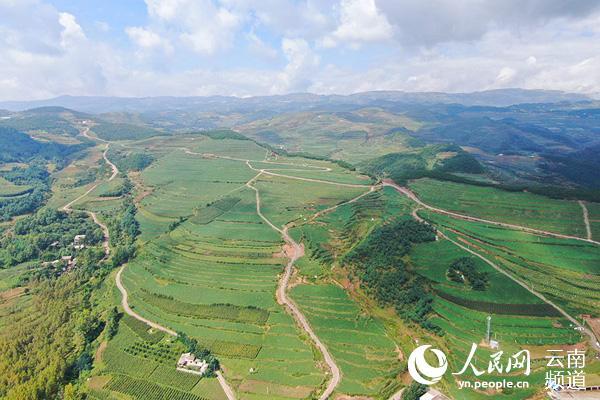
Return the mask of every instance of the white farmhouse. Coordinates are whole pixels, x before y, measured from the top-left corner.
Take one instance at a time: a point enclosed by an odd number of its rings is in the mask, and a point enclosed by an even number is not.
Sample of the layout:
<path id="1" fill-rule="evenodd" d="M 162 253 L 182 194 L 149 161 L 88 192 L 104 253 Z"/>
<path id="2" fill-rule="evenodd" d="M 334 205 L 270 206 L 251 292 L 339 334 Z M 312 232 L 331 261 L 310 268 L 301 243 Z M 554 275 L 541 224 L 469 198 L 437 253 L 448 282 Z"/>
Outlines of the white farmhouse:
<path id="1" fill-rule="evenodd" d="M 200 375 L 204 375 L 208 368 L 208 364 L 205 360 L 201 360 L 195 357 L 195 355 L 191 353 L 183 353 L 180 358 L 177 364 L 177 370 L 184 372 L 192 373 Z"/>

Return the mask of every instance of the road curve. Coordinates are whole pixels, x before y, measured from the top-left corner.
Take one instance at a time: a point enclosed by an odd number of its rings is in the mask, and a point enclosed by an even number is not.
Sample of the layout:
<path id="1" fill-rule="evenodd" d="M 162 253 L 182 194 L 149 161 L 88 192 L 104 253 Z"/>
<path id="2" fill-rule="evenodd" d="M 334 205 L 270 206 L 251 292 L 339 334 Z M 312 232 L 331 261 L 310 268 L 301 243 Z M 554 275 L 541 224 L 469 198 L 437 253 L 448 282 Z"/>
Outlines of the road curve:
<path id="1" fill-rule="evenodd" d="M 155 329 L 159 330 L 168 334 L 172 336 L 177 336 L 176 332 L 163 326 L 159 324 L 149 320 L 141 316 L 131 309 L 128 303 L 128 295 L 127 291 L 123 285 L 122 280 L 122 273 L 128 264 L 124 264 L 126 265 L 121 266 L 116 276 L 116 284 L 122 296 L 121 304 L 125 312 L 132 317 L 142 322 Z"/>
<path id="2" fill-rule="evenodd" d="M 109 240 L 110 240 L 108 227 L 103 223 L 102 223 L 94 212 L 87 210 L 81 210 L 90 216 L 93 220 L 102 230 L 104 239 L 102 244 L 105 254 L 104 259 L 108 258 L 110 254 L 110 249 Z M 95 184 L 83 194 L 75 199 L 71 201 L 61 208 L 66 212 L 72 212 L 72 205 L 85 197 L 95 189 L 102 183 L 99 182 Z M 104 160 L 111 166 L 112 170 L 112 174 L 107 181 L 111 181 L 118 175 L 119 171 L 115 164 L 114 164 L 107 158 L 107 154 L 110 144 L 108 144 L 103 154 Z"/>
<path id="3" fill-rule="evenodd" d="M 501 273 L 543 301 L 557 310 L 562 315 L 579 328 L 587 335 L 593 348 L 600 352 L 600 344 L 592 330 L 578 322 L 576 318 L 573 317 L 545 296 L 532 288 L 518 278 L 507 272 L 502 268 L 482 255 L 462 244 L 450 238 L 444 233 L 441 230 L 437 229 L 437 234 L 448 241 L 471 254 L 477 257 L 489 265 L 497 271 Z M 413 218 L 420 222 L 430 224 L 421 218 L 417 213 L 419 209 L 414 209 L 412 213 Z"/>
<path id="4" fill-rule="evenodd" d="M 453 212 L 431 206 L 425 203 L 421 200 L 409 189 L 398 185 L 389 180 L 384 180 L 383 186 L 391 187 L 403 194 L 423 208 L 430 210 L 437 213 L 446 215 L 465 220 L 470 221 L 480 222 L 497 226 L 520 230 L 525 232 L 538 234 L 557 238 L 578 240 L 598 245 L 600 245 L 600 242 L 585 238 L 574 236 L 561 234 L 553 232 L 541 230 L 513 224 L 498 222 Z"/>
<path id="5" fill-rule="evenodd" d="M 132 317 L 144 323 L 153 328 L 161 331 L 173 336 L 177 336 L 176 332 L 159 324 L 142 317 L 131 309 L 128 303 L 128 293 L 122 282 L 122 273 L 128 264 L 124 264 L 118 271 L 115 278 L 116 285 L 122 296 L 121 304 L 125 312 Z M 116 165 L 109 160 L 107 155 L 110 145 L 109 141 L 89 136 L 89 128 L 85 128 L 81 135 L 93 140 L 98 140 L 107 143 L 106 149 L 103 153 L 103 157 L 107 164 L 111 166 L 112 174 L 108 180 L 110 182 L 118 175 L 119 171 Z M 104 234 L 104 238 L 103 245 L 106 259 L 110 254 L 110 248 L 109 244 L 110 238 L 110 234 L 107 226 L 100 221 L 95 213 L 91 211 L 85 210 L 86 213 L 91 216 L 95 223 L 100 226 Z M 221 371 L 216 371 L 218 381 L 228 400 L 236 400 L 235 393 L 224 377 Z M 94 185 L 82 195 L 65 205 L 62 209 L 67 212 L 72 211 L 72 205 L 86 196 L 100 184 L 100 182 Z"/>
<path id="6" fill-rule="evenodd" d="M 286 306 L 301 327 L 309 336 L 322 355 L 331 373 L 331 378 L 326 388 L 319 398 L 319 400 L 326 400 L 331 396 L 341 380 L 341 372 L 335 361 L 324 344 L 314 332 L 308 321 L 293 301 L 287 295 L 287 289 L 293 270 L 295 261 L 303 255 L 303 248 L 289 235 L 287 226 L 282 229 L 278 228 L 262 214 L 260 204 L 260 195 L 258 189 L 251 184 L 262 174 L 266 172 L 258 169 L 259 173 L 245 185 L 254 190 L 256 195 L 256 212 L 263 221 L 273 229 L 280 233 L 285 242 L 291 247 L 292 253 L 279 282 L 277 290 L 277 299 Z"/>

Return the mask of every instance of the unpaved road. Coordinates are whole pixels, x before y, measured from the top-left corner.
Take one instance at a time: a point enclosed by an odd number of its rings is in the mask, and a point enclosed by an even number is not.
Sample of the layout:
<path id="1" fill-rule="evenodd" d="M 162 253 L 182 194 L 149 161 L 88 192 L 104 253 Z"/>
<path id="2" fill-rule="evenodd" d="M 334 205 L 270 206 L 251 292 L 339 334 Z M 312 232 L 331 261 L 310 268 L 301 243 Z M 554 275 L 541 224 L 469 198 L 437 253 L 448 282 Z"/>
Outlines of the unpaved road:
<path id="1" fill-rule="evenodd" d="M 480 222 L 497 226 L 519 230 L 530 233 L 564 239 L 570 239 L 588 242 L 593 244 L 600 245 L 600 242 L 585 238 L 574 236 L 561 234 L 543 230 L 536 229 L 518 225 L 493 221 L 457 213 L 434 207 L 427 204 L 422 201 L 409 189 L 398 185 L 388 180 L 384 180 L 383 185 L 394 188 L 399 192 L 405 195 L 423 208 L 442 214 L 469 221 Z"/>
<path id="2" fill-rule="evenodd" d="M 102 243 L 105 255 L 105 259 L 109 258 L 110 253 L 110 249 L 109 240 L 110 240 L 108 227 L 103 223 L 102 223 L 94 212 L 87 210 L 82 210 L 90 216 L 93 220 L 101 229 L 103 233 L 104 238 Z M 62 207 L 62 210 L 66 212 L 72 212 L 72 205 L 84 198 L 101 184 L 101 182 L 96 183 L 89 189 L 83 194 Z M 107 158 L 107 154 L 110 144 L 107 144 L 105 151 L 103 153 L 103 157 L 106 162 L 111 166 L 112 170 L 112 174 L 108 180 L 110 182 L 118 175 L 119 171 L 117 167 Z M 84 136 L 86 136 L 87 131 L 85 131 Z"/>
<path id="3" fill-rule="evenodd" d="M 467 252 L 477 257 L 499 272 L 506 276 L 537 297 L 557 310 L 561 314 L 576 326 L 580 328 L 588 336 L 591 346 L 600 352 L 600 344 L 592 331 L 586 326 L 577 321 L 577 319 L 573 317 L 545 296 L 532 288 L 518 278 L 507 272 L 502 268 L 482 255 L 472 250 L 466 246 L 450 238 L 440 230 L 436 229 L 438 236 L 447 240 Z M 419 216 L 418 215 L 418 209 L 414 209 L 412 213 L 414 219 L 420 222 L 430 224 Z"/>
<path id="4" fill-rule="evenodd" d="M 584 202 L 580 200 L 578 202 L 580 205 L 582 209 L 584 222 L 586 228 L 587 238 L 588 240 L 592 240 L 592 233 L 589 218 L 589 213 L 587 208 L 585 202 Z"/>
<path id="5" fill-rule="evenodd" d="M 164 332 L 173 336 L 177 336 L 176 332 L 159 324 L 142 317 L 131 309 L 128 303 L 128 293 L 122 282 L 122 273 L 128 264 L 125 264 L 120 268 L 115 277 L 116 285 L 122 296 L 121 304 L 125 312 L 132 317 L 144 323 L 153 328 Z M 104 238 L 103 245 L 106 259 L 110 254 L 110 248 L 109 244 L 110 238 L 110 234 L 107 226 L 100 221 L 95 213 L 91 211 L 85 210 L 86 213 L 91 216 L 95 223 L 100 226 L 104 234 Z M 99 140 L 107 143 L 106 149 L 103 153 L 103 157 L 107 164 L 111 166 L 112 174 L 108 180 L 110 182 L 118 175 L 119 171 L 116 165 L 107 158 L 107 153 L 111 144 L 103 139 L 95 138 L 89 136 L 89 128 L 85 128 L 81 134 L 93 140 Z M 228 400 L 236 400 L 235 393 L 224 377 L 221 371 L 216 371 L 218 381 Z M 72 211 L 71 206 L 75 203 L 83 198 L 93 191 L 101 182 L 94 184 L 88 191 L 63 207 L 63 211 Z"/>
<path id="6" fill-rule="evenodd" d="M 268 219 L 262 214 L 261 209 L 260 194 L 258 189 L 251 184 L 262 174 L 266 172 L 259 170 L 259 173 L 250 181 L 245 185 L 255 191 L 256 197 L 256 212 L 262 220 L 273 229 L 280 233 L 285 241 L 291 249 L 291 254 L 288 254 L 289 260 L 278 284 L 276 296 L 278 300 L 281 304 L 285 305 L 300 326 L 309 336 L 322 355 L 331 373 L 331 378 L 326 388 L 319 398 L 319 400 L 326 400 L 333 394 L 341 379 L 341 373 L 339 368 L 327 348 L 314 332 L 307 319 L 292 300 L 288 297 L 287 292 L 289 281 L 292 275 L 294 263 L 304 254 L 304 249 L 289 235 L 287 226 L 282 229 L 278 228 Z M 249 162 L 246 164 L 253 169 Z"/>
<path id="7" fill-rule="evenodd" d="M 116 284 L 122 296 L 121 304 L 125 312 L 132 317 L 144 323 L 153 328 L 161 331 L 173 336 L 177 336 L 176 332 L 163 326 L 159 324 L 149 320 L 141 316 L 135 312 L 131 309 L 128 303 L 128 294 L 122 282 L 122 273 L 128 264 L 124 264 L 126 265 L 121 266 L 116 276 Z"/>

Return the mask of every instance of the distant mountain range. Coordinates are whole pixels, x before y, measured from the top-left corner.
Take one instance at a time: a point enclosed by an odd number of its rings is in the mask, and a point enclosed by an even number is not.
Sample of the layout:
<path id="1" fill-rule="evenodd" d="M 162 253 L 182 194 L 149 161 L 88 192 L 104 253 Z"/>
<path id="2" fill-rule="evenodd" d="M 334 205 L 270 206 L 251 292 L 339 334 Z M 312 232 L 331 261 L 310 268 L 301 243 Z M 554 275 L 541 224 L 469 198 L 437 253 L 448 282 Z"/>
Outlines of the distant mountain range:
<path id="1" fill-rule="evenodd" d="M 348 95 L 321 95 L 306 93 L 270 96 L 258 96 L 245 98 L 222 96 L 194 97 L 153 97 L 137 98 L 82 96 L 62 96 L 46 100 L 30 101 L 10 101 L 0 102 L 0 109 L 19 111 L 40 107 L 64 107 L 79 111 L 92 113 L 127 112 L 179 111 L 240 112 L 254 112 L 267 109 L 279 112 L 317 109 L 334 111 L 359 106 L 376 106 L 395 103 L 436 104 L 459 104 L 467 106 L 489 106 L 502 107 L 519 104 L 532 103 L 550 103 L 590 101 L 589 96 L 550 90 L 499 89 L 470 93 L 412 92 L 394 91 L 379 91 L 365 92 Z"/>

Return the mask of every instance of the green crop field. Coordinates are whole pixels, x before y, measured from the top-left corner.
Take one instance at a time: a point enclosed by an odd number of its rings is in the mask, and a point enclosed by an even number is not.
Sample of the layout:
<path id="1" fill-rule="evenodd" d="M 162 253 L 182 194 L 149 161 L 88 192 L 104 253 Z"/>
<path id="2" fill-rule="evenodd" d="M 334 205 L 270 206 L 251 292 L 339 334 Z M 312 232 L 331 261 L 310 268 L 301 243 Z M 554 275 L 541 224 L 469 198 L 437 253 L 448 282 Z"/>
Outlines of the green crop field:
<path id="1" fill-rule="evenodd" d="M 421 179 L 410 183 L 409 187 L 417 194 L 422 201 L 431 206 L 451 211 L 494 221 L 519 225 L 559 233 L 585 237 L 585 228 L 581 207 L 574 201 L 555 200 L 546 197 L 524 192 L 509 192 L 498 189 L 461 184 L 450 182 L 444 182 L 431 179 Z"/>
<path id="2" fill-rule="evenodd" d="M 469 255 L 463 250 L 446 240 L 439 240 L 435 242 L 416 245 L 410 255 L 418 273 L 436 283 L 436 290 L 469 300 L 482 301 L 503 304 L 525 304 L 529 303 L 536 304 L 542 304 L 541 300 L 533 295 L 504 275 L 500 273 L 478 258 L 472 257 L 476 265 L 477 270 L 488 275 L 489 283 L 484 291 L 473 290 L 463 283 L 456 283 L 447 278 L 447 271 L 453 261 Z"/>
<path id="3" fill-rule="evenodd" d="M 588 210 L 590 223 L 592 234 L 593 239 L 596 240 L 600 239 L 600 203 L 585 203 Z"/>
<path id="4" fill-rule="evenodd" d="M 141 236 L 136 257 L 129 262 L 122 275 L 132 309 L 143 317 L 195 339 L 219 358 L 226 378 L 240 399 L 302 399 L 321 392 L 327 381 L 326 367 L 307 336 L 274 296 L 286 262 L 282 237 L 258 215 L 256 188 L 262 214 L 280 229 L 291 222 L 290 235 L 304 245 L 305 255 L 297 260 L 290 295 L 331 353 L 343 374 L 336 395 L 387 397 L 401 387 L 406 364 L 402 361 L 413 342 L 405 331 L 394 329 L 398 314 L 374 304 L 363 304 L 365 292 L 351 297 L 335 282 L 347 279 L 340 261 L 372 231 L 390 222 L 411 218 L 412 202 L 389 187 L 369 191 L 373 181 L 334 163 L 298 157 L 277 157 L 252 141 L 191 136 L 169 138 L 157 137 L 123 145 L 127 151 L 149 151 L 155 159 L 151 165 L 130 179 L 135 182 Z M 492 313 L 494 334 L 507 352 L 529 346 L 536 349 L 580 343 L 581 337 L 556 310 L 477 258 L 474 267 L 487 275 L 486 290 L 478 291 L 447 279 L 448 266 L 466 253 L 444 239 L 415 246 L 405 258 L 408 268 L 428 281 L 434 297 L 431 319 L 445 334 L 442 347 L 453 350 L 449 362 L 457 363 L 472 342 L 481 343 L 486 317 Z M 173 366 L 184 348 L 167 335 L 149 329 L 146 325 L 126 315 L 121 321 L 117 336 L 110 340 L 95 375 L 107 378 L 101 388 L 94 388 L 94 395 L 220 400 L 225 397 L 216 380 L 178 373 Z M 575 280 L 573 285 L 560 281 L 560 288 L 587 293 L 596 281 L 582 279 L 595 274 L 598 254 L 595 247 L 582 242 L 538 237 L 521 232 L 465 222 L 420 211 L 444 230 L 453 229 L 466 241 L 481 240 L 476 245 L 495 253 L 507 270 L 522 268 L 537 287 L 543 269 L 557 270 L 556 281 L 544 283 L 548 295 L 560 280 Z M 534 203 L 542 198 L 524 193 L 499 194 L 495 208 L 480 207 L 473 215 L 572 234 L 582 220 L 581 207 L 575 202 Z M 108 213 L 119 201 L 100 197 L 120 186 L 120 180 L 100 186 L 76 207 Z M 588 310 L 598 303 L 593 293 L 579 301 L 568 301 L 570 310 Z M 504 214 L 510 203 L 518 200 L 523 207 L 513 214 Z M 484 350 L 476 360 L 483 363 L 490 351 Z M 414 185 L 433 185 L 437 182 L 423 179 Z M 428 198 L 416 189 L 426 202 L 445 207 Z M 481 196 L 476 187 L 469 196 Z M 557 301 L 566 302 L 566 296 L 556 296 Z M 534 380 L 539 383 L 542 378 L 537 371 Z M 361 195 L 358 201 L 344 203 Z M 468 397 L 478 397 L 469 390 Z"/>
<path id="5" fill-rule="evenodd" d="M 364 312 L 351 300 L 343 289 L 334 285 L 301 285 L 293 288 L 291 292 L 292 297 L 304 312 L 318 336 L 325 342 L 341 369 L 343 378 L 341 383 L 337 390 L 341 393 L 353 395 L 378 395 L 386 386 L 391 384 L 399 370 L 400 365 L 394 341 L 389 338 L 381 322 Z"/>
<path id="6" fill-rule="evenodd" d="M 351 199 L 367 191 L 369 187 L 343 187 L 313 182 L 300 181 L 292 179 L 265 175 L 260 177 L 255 185 L 261 193 L 261 199 L 264 204 L 261 206 L 263 214 L 279 227 L 291 221 L 304 219 L 319 211 Z"/>
<path id="7" fill-rule="evenodd" d="M 291 318 L 276 304 L 274 296 L 278 275 L 281 271 L 284 259 L 274 256 L 280 249 L 281 241 L 277 233 L 263 223 L 256 214 L 253 191 L 247 188 L 237 193 L 238 199 L 229 209 L 210 221 L 197 221 L 191 219 L 168 234 L 163 235 L 147 244 L 142 254 L 129 266 L 124 275 L 124 282 L 131 294 L 131 303 L 137 312 L 171 328 L 183 331 L 205 344 L 219 356 L 229 377 L 245 387 L 255 387 L 243 382 L 258 381 L 282 386 L 313 388 L 320 384 L 322 376 L 316 367 L 310 347 L 302 340 Z"/>
<path id="8" fill-rule="evenodd" d="M 493 260 L 503 268 L 534 288 L 576 314 L 583 313 L 596 314 L 600 306 L 600 295 L 596 289 L 600 283 L 600 247 L 581 241 L 550 238 L 484 224 L 453 219 L 445 216 L 421 212 L 444 230 L 450 236 Z"/>

